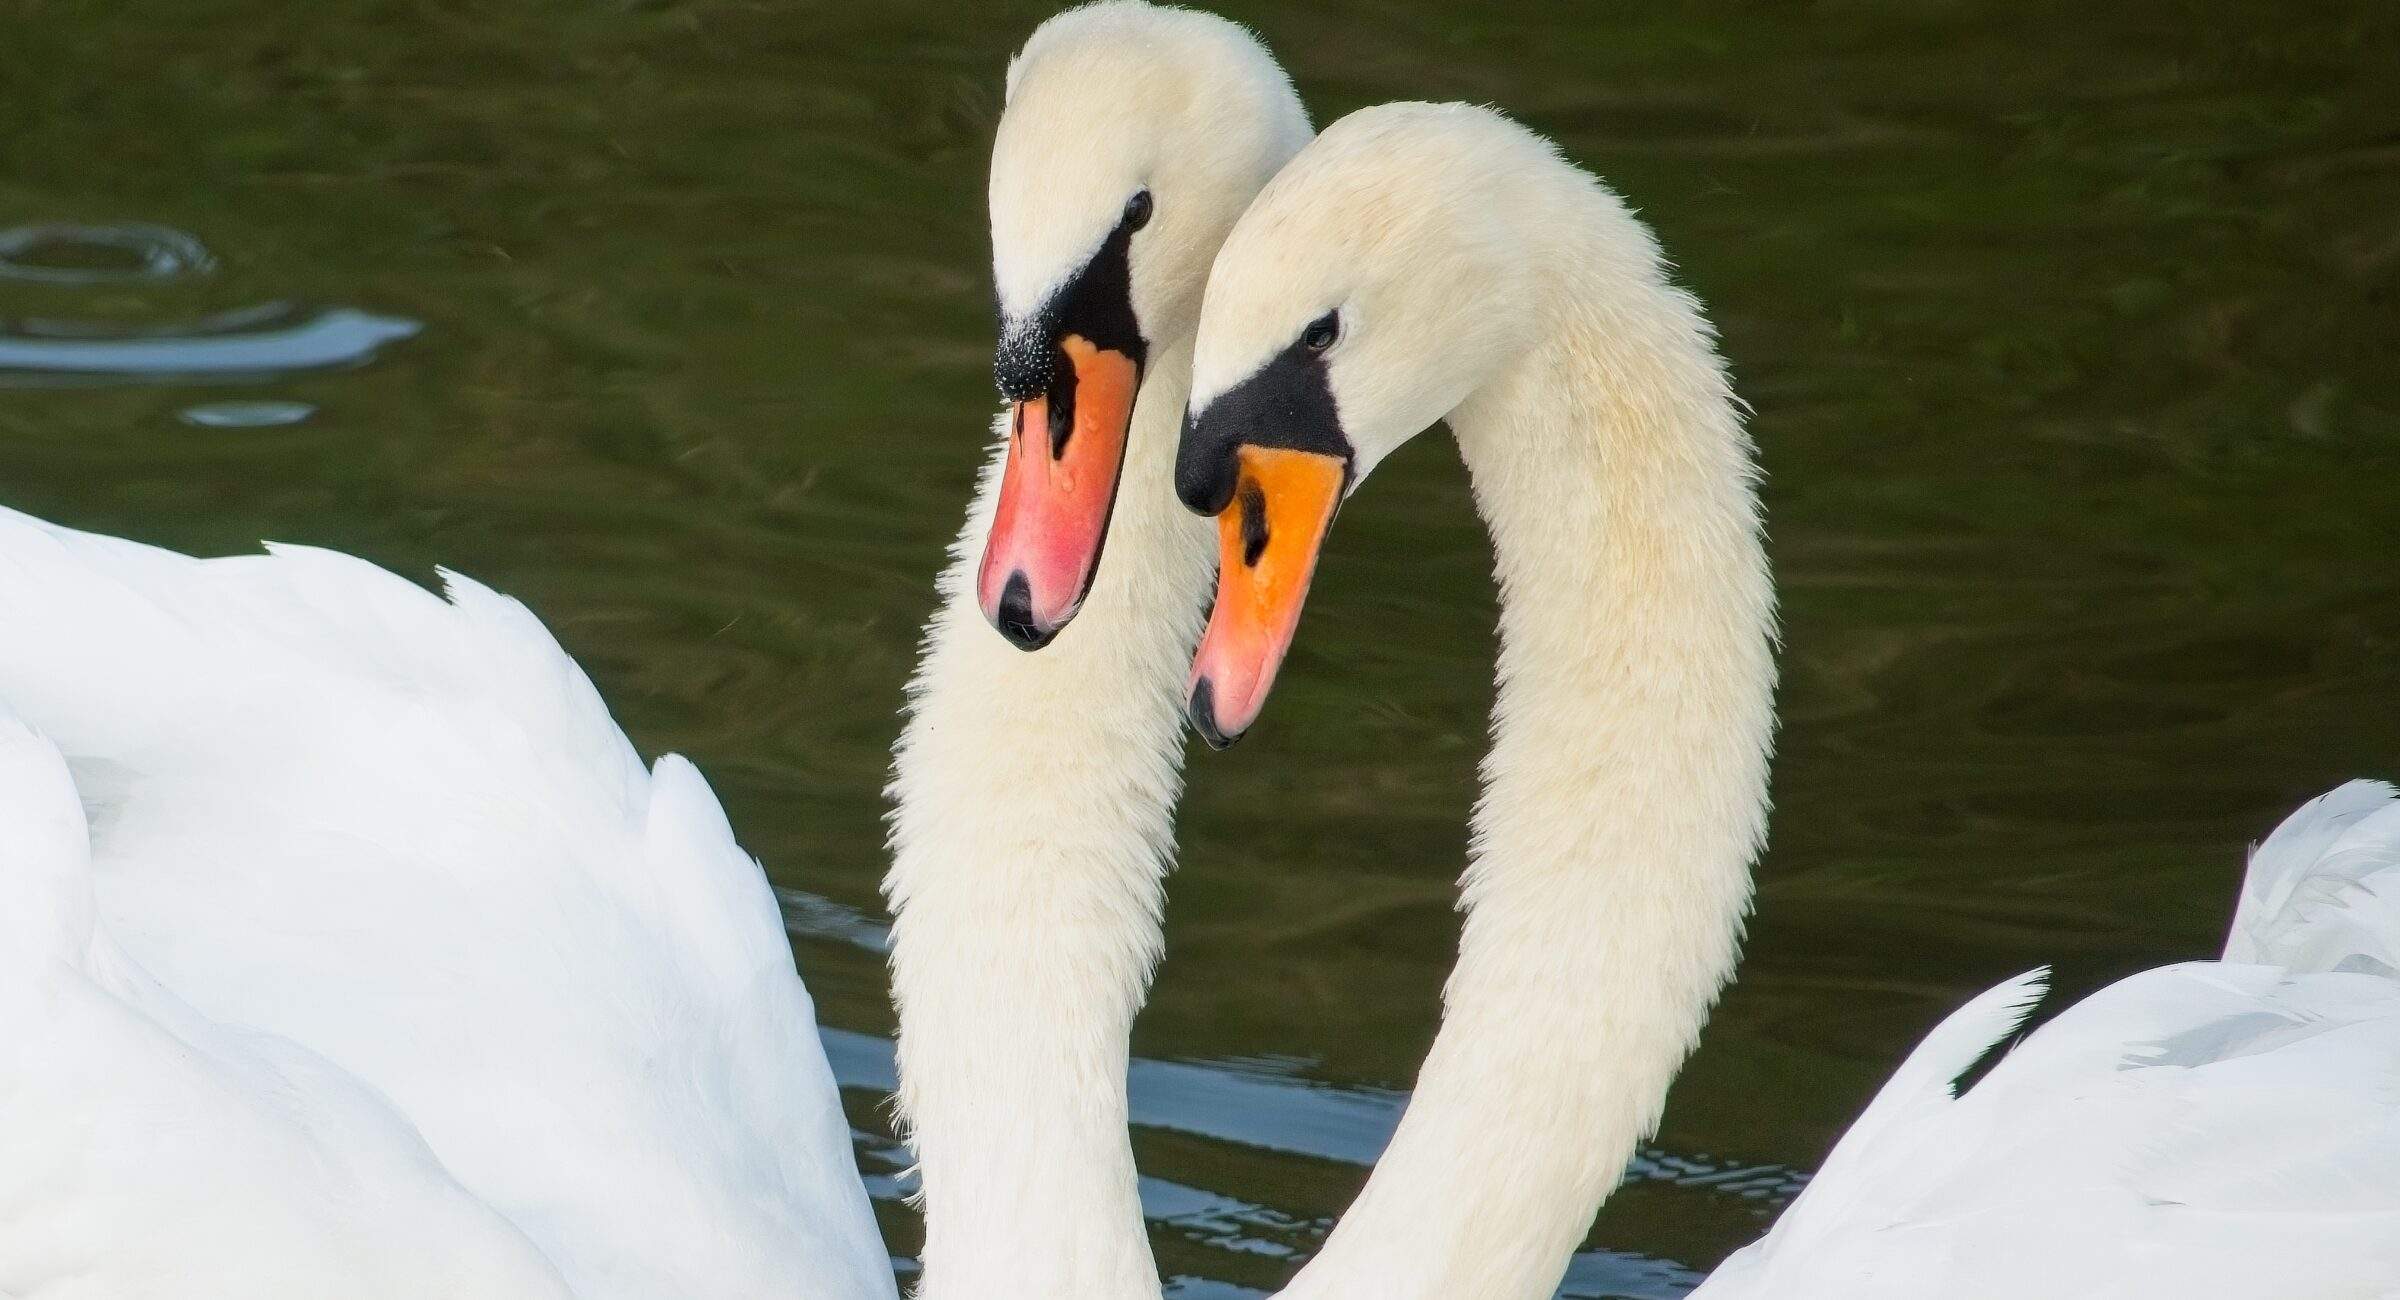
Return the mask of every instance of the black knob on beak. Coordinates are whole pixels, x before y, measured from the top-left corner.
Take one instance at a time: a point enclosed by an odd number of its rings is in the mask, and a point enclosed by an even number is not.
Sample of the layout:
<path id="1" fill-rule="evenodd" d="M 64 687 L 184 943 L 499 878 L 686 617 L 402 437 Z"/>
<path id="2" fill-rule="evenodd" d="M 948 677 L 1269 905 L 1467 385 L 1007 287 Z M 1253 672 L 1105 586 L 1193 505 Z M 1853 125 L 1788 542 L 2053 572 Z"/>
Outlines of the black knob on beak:
<path id="1" fill-rule="evenodd" d="M 1048 392 L 1063 362 L 1051 322 L 1036 320 L 1003 332 L 996 348 L 993 373 L 996 385 L 1003 399 L 1012 402 L 1023 402 Z"/>
<path id="2" fill-rule="evenodd" d="M 1234 439 L 1222 435 L 1203 417 L 1189 417 L 1179 443 L 1174 478 L 1176 494 L 1189 509 L 1206 516 L 1216 516 L 1230 503 L 1238 485 L 1239 465 Z"/>
<path id="3" fill-rule="evenodd" d="M 1293 343 L 1239 383 L 1210 399 L 1204 408 L 1187 412 L 1175 466 L 1175 487 L 1181 502 L 1196 512 L 1214 517 L 1232 501 L 1240 479 L 1239 447 L 1284 448 L 1317 453 L 1349 461 L 1353 456 L 1330 386 L 1324 352 L 1304 339 Z"/>

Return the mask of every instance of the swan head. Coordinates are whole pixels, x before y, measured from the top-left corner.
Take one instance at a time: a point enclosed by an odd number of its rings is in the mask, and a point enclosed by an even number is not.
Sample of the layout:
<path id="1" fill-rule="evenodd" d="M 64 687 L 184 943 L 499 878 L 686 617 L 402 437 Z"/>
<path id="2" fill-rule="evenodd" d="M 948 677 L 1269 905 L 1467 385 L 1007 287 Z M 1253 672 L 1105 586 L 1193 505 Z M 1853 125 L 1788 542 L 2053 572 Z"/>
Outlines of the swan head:
<path id="1" fill-rule="evenodd" d="M 1192 398 L 1178 451 L 1175 490 L 1189 508 L 1220 519 L 1219 594 L 1194 666 L 1189 711 L 1196 730 L 1215 748 L 1231 744 L 1256 719 L 1294 632 L 1322 543 L 1341 501 L 1387 454 L 1447 415 L 1528 351 L 1534 314 L 1524 306 L 1539 290 L 1529 269 L 1525 178 L 1557 159 L 1549 143 L 1491 111 L 1460 105 L 1395 104 L 1357 112 L 1330 127 L 1272 181 L 1231 233 L 1209 276 L 1196 347 Z"/>
<path id="2" fill-rule="evenodd" d="M 1191 338 L 1209 263 L 1250 198 L 1309 139 L 1310 125 L 1288 78 L 1249 31 L 1213 15 L 1127 0 L 1112 0 L 1063 12 L 1038 28 L 1008 69 L 1006 105 L 993 146 L 989 198 L 1000 334 L 993 371 L 1000 394 L 1011 404 L 1009 445 L 994 518 L 978 574 L 978 603 L 997 628 L 1022 649 L 1042 647 L 1075 615 L 1093 581 L 1115 498 L 1135 401 L 1150 358 Z"/>

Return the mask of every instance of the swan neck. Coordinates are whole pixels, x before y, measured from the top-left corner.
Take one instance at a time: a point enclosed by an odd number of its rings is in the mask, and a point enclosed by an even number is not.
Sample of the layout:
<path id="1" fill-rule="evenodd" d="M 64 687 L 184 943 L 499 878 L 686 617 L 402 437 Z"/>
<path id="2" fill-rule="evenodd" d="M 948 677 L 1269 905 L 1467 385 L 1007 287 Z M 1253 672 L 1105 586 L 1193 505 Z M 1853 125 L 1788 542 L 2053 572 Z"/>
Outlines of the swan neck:
<path id="1" fill-rule="evenodd" d="M 922 1174 L 926 1232 L 919 1296 L 934 1300 L 1154 1300 L 1161 1293 L 1142 1218 L 1129 1139 L 1126 1088 L 1129 1031 L 1160 949 L 1161 878 L 1168 864 L 1184 743 L 1180 693 L 1210 565 L 1211 530 L 1177 504 L 1170 485 L 1174 443 L 1189 388 L 1189 342 L 1155 355 L 1137 401 L 1102 574 L 1076 620 L 1039 654 L 1016 650 L 986 623 L 975 602 L 974 572 L 995 503 L 997 448 L 939 585 L 941 603 L 929 627 L 891 783 L 893 864 L 884 886 L 894 911 L 892 981 L 899 1014 L 900 1113 Z"/>
<path id="2" fill-rule="evenodd" d="M 1733 966 L 1764 822 L 1772 716 L 1772 591 L 1761 536 L 1751 448 L 1697 302 L 1668 284 L 1653 239 L 1613 195 L 1583 177 L 1542 227 L 1578 233 L 1546 254 L 1548 295 L 1527 354 L 1449 418 L 1492 539 L 1501 604 L 1493 735 L 1463 888 L 1464 924 L 1442 1024 L 1398 1131 L 1359 1199 L 1289 1296 L 1535 1299 L 1552 1295 L 1596 1208 L 1657 1122 L 1666 1091 Z"/>

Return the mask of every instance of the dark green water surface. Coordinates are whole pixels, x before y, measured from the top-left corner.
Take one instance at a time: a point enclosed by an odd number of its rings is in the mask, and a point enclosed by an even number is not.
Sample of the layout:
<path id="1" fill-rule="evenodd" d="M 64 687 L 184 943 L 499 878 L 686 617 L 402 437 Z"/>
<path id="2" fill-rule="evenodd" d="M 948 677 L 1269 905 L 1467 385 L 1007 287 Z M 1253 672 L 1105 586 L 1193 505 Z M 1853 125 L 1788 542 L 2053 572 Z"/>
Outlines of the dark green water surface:
<path id="1" fill-rule="evenodd" d="M 2058 963 L 2064 992 L 2217 945 L 2246 845 L 2296 802 L 2345 776 L 2400 774 L 2400 10 L 2373 3 L 1774 3 L 1480 5 L 1232 3 L 1290 66 L 1320 119 L 1392 97 L 1487 100 L 1553 135 L 1642 209 L 1718 322 L 1761 447 L 1787 633 L 1776 815 L 1747 956 L 1633 1181 L 1600 1215 L 1570 1295 L 1666 1297 L 1761 1227 L 1917 1034 L 1965 995 L 2035 963 Z M 447 563 L 526 599 L 589 669 L 639 745 L 695 757 L 786 894 L 897 1253 L 915 1249 L 878 1103 L 890 1018 L 877 948 L 880 786 L 917 630 L 986 437 L 991 322 L 981 185 L 1004 59 L 1047 7 L 660 0 L 0 0 L 0 228 L 18 230 L 0 286 L 0 501 L 73 524 L 212 553 L 271 537 L 340 547 L 416 575 Z M 1353 1194 L 1433 1031 L 1490 677 L 1489 559 L 1454 454 L 1429 437 L 1395 458 L 1346 513 L 1267 724 L 1234 755 L 1194 757 L 1164 967 L 1137 1036 L 1138 1134 L 1162 1266 L 1192 1298 L 1274 1287 Z"/>

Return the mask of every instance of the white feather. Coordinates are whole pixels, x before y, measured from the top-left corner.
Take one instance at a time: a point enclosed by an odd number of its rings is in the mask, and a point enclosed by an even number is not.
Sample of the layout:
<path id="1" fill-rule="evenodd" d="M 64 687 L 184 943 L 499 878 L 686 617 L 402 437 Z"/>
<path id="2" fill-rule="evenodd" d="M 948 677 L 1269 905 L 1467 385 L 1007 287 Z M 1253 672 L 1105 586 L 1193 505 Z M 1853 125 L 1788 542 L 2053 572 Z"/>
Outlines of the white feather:
<path id="1" fill-rule="evenodd" d="M 583 675 L 522 605 L 453 575 L 448 601 L 359 560 L 305 547 L 203 561 L 0 512 L 0 698 L 59 746 L 91 811 L 90 890 L 102 929 L 199 1024 L 249 1042 L 282 1040 L 266 1071 L 219 1066 L 214 1093 L 186 1087 L 175 1132 L 233 1143 L 247 1116 L 324 1094 L 431 1149 L 412 1161 L 385 1161 L 375 1191 L 463 1204 L 529 1242 L 578 1297 L 732 1294 L 858 1300 L 891 1295 L 890 1272 L 853 1165 L 846 1125 L 770 890 L 695 769 L 673 756 L 646 772 Z M 5 1086 L 44 1102 L 0 1108 L 7 1141 L 45 1130 L 84 1133 L 93 1153 L 128 1139 L 112 1117 L 145 1109 L 137 1087 L 167 1087 L 142 1054 L 171 1046 L 123 1027 L 79 1046 L 128 1053 L 113 1071 L 97 1057 L 81 1089 L 60 1088 L 37 1055 L 15 1057 Z M 29 1195 L 0 1204 L 9 1232 L 71 1231 L 92 1250 L 57 1267 L 137 1255 L 170 1224 L 111 1204 L 163 1207 L 176 1171 L 112 1167 L 82 1202 Z M 226 1193 L 224 1211 L 307 1214 L 317 1148 L 255 1138 L 252 1181 Z M 192 1276 L 269 1277 L 248 1237 L 177 1237 Z M 448 1293 L 403 1262 L 381 1265 L 399 1295 Z M 25 1290 L 70 1286 L 71 1272 L 43 1281 L 40 1252 L 21 1256 Z"/>
<path id="2" fill-rule="evenodd" d="M 0 909 L 9 933 L 0 953 L 0 1294 L 146 1300 L 191 1297 L 298 1300 L 334 1294 L 399 1299 L 430 1294 L 508 1300 L 568 1297 L 558 1272 L 519 1230 L 459 1186 L 385 1097 L 291 1041 L 213 1022 L 180 1002 L 125 957 L 95 920 L 84 816 L 58 751 L 14 718 L 0 718 Z"/>
<path id="3" fill-rule="evenodd" d="M 2226 961 L 2271 963 L 2299 970 L 2361 970 L 2400 978 L 2400 879 L 2388 870 L 2400 854 L 2400 814 L 2391 785 L 2362 780 L 2347 783 L 2298 810 L 2253 852 L 2225 952 Z"/>

